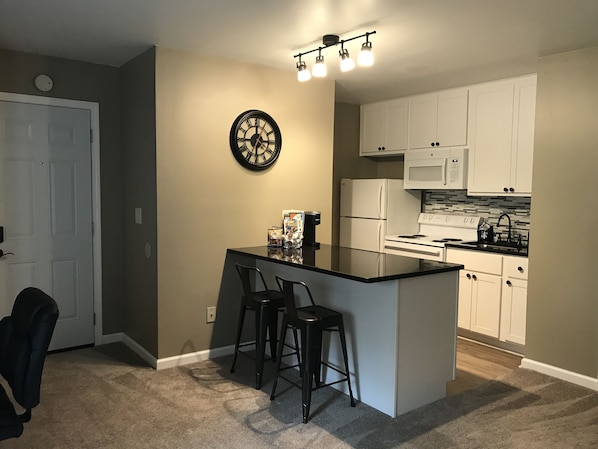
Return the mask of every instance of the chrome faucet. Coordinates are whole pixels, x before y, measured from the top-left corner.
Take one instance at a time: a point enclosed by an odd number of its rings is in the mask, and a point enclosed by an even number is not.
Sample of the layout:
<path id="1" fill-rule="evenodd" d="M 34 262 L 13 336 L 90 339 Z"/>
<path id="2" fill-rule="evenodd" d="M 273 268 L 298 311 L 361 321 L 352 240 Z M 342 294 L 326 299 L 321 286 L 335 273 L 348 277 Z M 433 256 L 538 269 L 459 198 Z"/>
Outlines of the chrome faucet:
<path id="1" fill-rule="evenodd" d="M 511 234 L 512 226 L 511 219 L 509 215 L 505 213 L 503 213 L 503 214 L 499 216 L 497 223 L 497 229 L 500 225 L 501 219 L 504 217 L 506 217 L 508 221 L 508 229 L 507 242 L 511 242 Z"/>

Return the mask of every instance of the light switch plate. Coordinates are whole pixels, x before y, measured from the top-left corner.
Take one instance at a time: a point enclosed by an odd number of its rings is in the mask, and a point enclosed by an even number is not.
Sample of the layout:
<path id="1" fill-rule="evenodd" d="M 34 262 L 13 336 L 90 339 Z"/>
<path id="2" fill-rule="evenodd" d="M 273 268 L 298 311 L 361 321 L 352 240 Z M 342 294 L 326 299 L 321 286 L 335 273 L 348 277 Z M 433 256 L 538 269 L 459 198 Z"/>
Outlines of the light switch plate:
<path id="1" fill-rule="evenodd" d="M 135 209 L 135 223 L 138 224 L 142 224 L 142 209 L 138 207 L 136 208 Z"/>

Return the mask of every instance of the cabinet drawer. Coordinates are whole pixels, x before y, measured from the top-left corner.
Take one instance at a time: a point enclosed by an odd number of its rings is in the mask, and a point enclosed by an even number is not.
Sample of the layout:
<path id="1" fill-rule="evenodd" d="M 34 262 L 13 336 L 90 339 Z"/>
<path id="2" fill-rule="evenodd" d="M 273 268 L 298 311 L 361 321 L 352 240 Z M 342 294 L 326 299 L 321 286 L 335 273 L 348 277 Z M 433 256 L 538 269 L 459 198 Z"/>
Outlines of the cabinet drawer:
<path id="1" fill-rule="evenodd" d="M 447 262 L 463 264 L 467 270 L 471 270 L 479 272 L 498 275 L 502 275 L 502 256 L 500 255 L 491 254 L 468 250 L 450 249 L 447 249 Z"/>
<path id="2" fill-rule="evenodd" d="M 523 257 L 512 257 L 504 256 L 504 276 L 507 277 L 528 280 L 528 259 Z"/>

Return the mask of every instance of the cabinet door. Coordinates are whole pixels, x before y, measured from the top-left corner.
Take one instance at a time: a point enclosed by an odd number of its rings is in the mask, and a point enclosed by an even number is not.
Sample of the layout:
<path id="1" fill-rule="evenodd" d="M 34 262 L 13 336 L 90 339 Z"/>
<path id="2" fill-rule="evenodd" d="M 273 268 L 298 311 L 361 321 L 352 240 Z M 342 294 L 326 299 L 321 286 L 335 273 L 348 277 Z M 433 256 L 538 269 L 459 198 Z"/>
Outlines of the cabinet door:
<path id="1" fill-rule="evenodd" d="M 527 280 L 508 278 L 503 286 L 502 293 L 501 318 L 500 331 L 500 340 L 512 342 L 525 345 L 526 319 L 527 297 Z"/>
<path id="2" fill-rule="evenodd" d="M 458 327 L 469 330 L 471 329 L 471 314 L 472 292 L 472 285 L 471 274 L 461 269 L 459 280 L 458 312 Z"/>
<path id="3" fill-rule="evenodd" d="M 468 194 L 491 194 L 499 192 L 504 193 L 504 188 L 508 188 L 510 183 L 512 131 L 513 123 L 513 81 L 486 83 L 469 89 L 469 124 L 468 129 L 469 147 L 469 167 Z"/>
<path id="4" fill-rule="evenodd" d="M 385 145 L 383 141 L 386 130 L 386 111 L 382 104 L 378 103 L 377 104 L 363 105 L 360 112 L 360 155 L 377 155 Z"/>
<path id="5" fill-rule="evenodd" d="M 471 330 L 491 337 L 498 338 L 499 334 L 501 294 L 501 278 L 498 276 L 472 272 L 472 305 Z"/>
<path id="6" fill-rule="evenodd" d="M 535 118 L 536 102 L 536 75 L 532 75 L 515 80 L 514 93 L 514 115 L 513 119 L 514 123 L 513 136 L 513 154 L 511 168 L 511 184 L 515 194 L 526 194 L 531 195 L 532 166 L 534 143 Z"/>
<path id="7" fill-rule="evenodd" d="M 409 101 L 409 149 L 424 148 L 429 148 L 436 145 L 437 137 L 436 133 L 437 129 L 438 103 L 438 94 L 429 94 L 413 97 Z"/>
<path id="8" fill-rule="evenodd" d="M 386 148 L 385 152 L 391 152 L 395 154 L 398 152 L 403 152 L 407 149 L 408 141 L 408 133 L 409 105 L 408 100 L 403 99 L 389 102 L 386 109 L 386 134 L 385 138 L 386 142 Z"/>
<path id="9" fill-rule="evenodd" d="M 465 146 L 467 143 L 467 124 L 468 102 L 468 89 L 458 89 L 439 93 L 438 98 L 437 123 L 437 128 L 436 139 L 441 147 L 454 146 Z"/>

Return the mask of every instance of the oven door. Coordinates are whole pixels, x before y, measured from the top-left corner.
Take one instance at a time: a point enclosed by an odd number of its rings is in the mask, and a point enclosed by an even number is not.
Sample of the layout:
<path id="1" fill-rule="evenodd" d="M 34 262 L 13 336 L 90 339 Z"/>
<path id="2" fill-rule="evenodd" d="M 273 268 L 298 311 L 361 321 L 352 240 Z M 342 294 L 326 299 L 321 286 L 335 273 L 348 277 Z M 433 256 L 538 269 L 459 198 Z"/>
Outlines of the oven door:
<path id="1" fill-rule="evenodd" d="M 443 262 L 445 257 L 445 248 L 443 247 L 430 246 L 426 245 L 409 243 L 390 241 L 386 240 L 385 243 L 384 252 L 388 254 L 397 255 L 407 257 L 423 259 Z"/>

